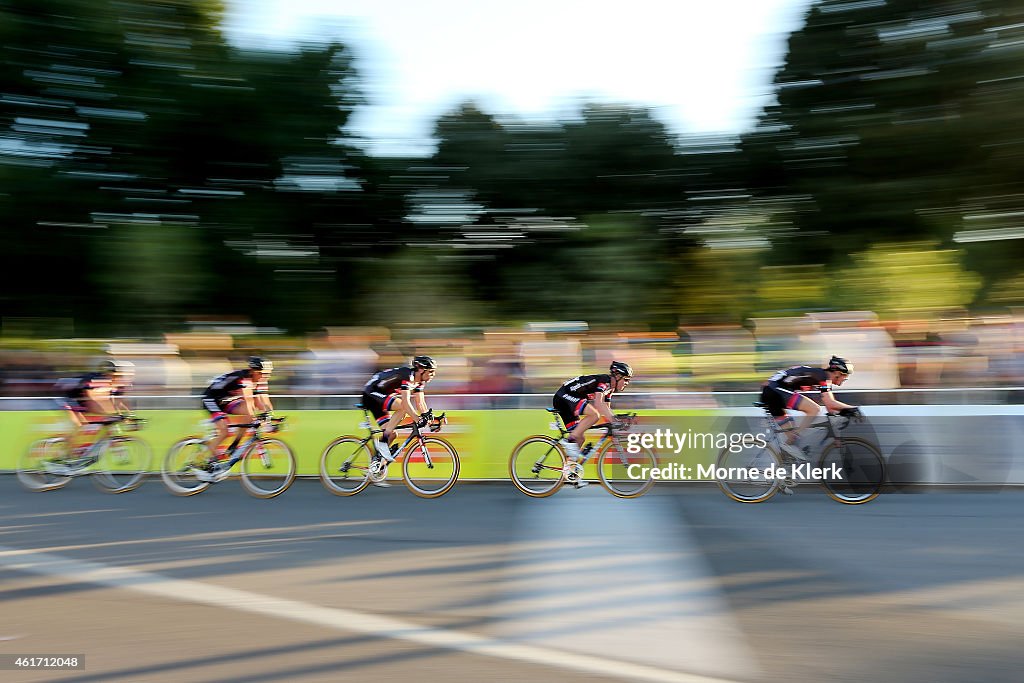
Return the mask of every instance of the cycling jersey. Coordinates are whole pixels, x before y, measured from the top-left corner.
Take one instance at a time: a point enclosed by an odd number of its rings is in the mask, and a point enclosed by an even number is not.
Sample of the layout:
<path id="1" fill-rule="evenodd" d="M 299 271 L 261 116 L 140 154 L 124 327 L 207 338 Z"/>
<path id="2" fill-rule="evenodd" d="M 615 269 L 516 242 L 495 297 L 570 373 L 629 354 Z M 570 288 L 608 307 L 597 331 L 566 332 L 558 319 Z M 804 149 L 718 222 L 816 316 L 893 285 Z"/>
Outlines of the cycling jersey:
<path id="1" fill-rule="evenodd" d="M 248 369 L 242 369 L 220 375 L 213 379 L 204 392 L 204 397 L 216 399 L 220 399 L 242 391 L 244 387 L 252 387 L 252 382 L 251 377 L 252 371 Z"/>
<path id="2" fill-rule="evenodd" d="M 833 389 L 827 370 L 820 368 L 805 366 L 794 366 L 785 370 L 781 370 L 770 377 L 767 384 L 773 388 L 778 387 L 789 390 L 804 391 L 818 390 L 823 393 Z"/>
<path id="3" fill-rule="evenodd" d="M 795 366 L 785 370 L 781 370 L 771 376 L 763 386 L 761 398 L 771 414 L 777 417 L 784 417 L 786 409 L 796 409 L 801 399 L 800 391 L 818 391 L 822 393 L 832 392 L 833 387 L 826 369 L 804 366 Z"/>
<path id="4" fill-rule="evenodd" d="M 566 429 L 572 429 L 577 423 L 587 404 L 599 394 L 604 396 L 606 401 L 610 402 L 613 393 L 611 376 L 607 374 L 598 374 L 575 377 L 563 383 L 556 392 L 552 400 L 552 405 L 564 422 Z"/>
<path id="5" fill-rule="evenodd" d="M 593 399 L 598 393 L 606 395 L 606 400 L 610 400 L 612 389 L 612 377 L 608 374 L 597 374 L 595 375 L 578 376 L 564 382 L 557 391 L 555 395 L 566 395 L 575 397 Z"/>
<path id="6" fill-rule="evenodd" d="M 423 392 L 424 382 L 415 382 L 414 377 L 415 369 L 408 367 L 397 367 L 381 371 L 373 375 L 364 387 L 364 393 L 376 393 L 389 394 L 407 390 L 415 392 Z"/>
<path id="7" fill-rule="evenodd" d="M 362 399 L 363 406 L 372 413 L 378 424 L 382 425 L 389 421 L 391 416 L 390 411 L 400 392 L 406 390 L 416 393 L 423 392 L 424 382 L 414 382 L 414 368 L 404 366 L 381 371 L 373 375 L 364 387 Z"/>

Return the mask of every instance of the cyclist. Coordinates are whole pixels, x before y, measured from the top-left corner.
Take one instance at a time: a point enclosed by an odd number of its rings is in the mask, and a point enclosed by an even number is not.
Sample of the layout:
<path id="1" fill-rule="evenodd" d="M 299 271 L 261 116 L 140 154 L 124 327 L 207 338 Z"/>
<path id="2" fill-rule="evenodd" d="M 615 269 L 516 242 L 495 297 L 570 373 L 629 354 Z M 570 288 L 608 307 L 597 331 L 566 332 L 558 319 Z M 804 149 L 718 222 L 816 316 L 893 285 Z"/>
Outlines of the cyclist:
<path id="1" fill-rule="evenodd" d="M 254 421 L 258 412 L 269 413 L 274 410 L 269 395 L 268 381 L 273 369 L 273 362 L 255 356 L 249 358 L 246 368 L 226 373 L 214 378 L 203 393 L 202 405 L 211 415 L 210 419 L 217 432 L 217 457 L 223 456 L 225 449 L 224 442 L 228 435 L 227 422 L 238 424 Z"/>
<path id="2" fill-rule="evenodd" d="M 384 429 L 375 444 L 377 455 L 389 463 L 395 460 L 390 448 L 397 427 L 407 415 L 422 427 L 427 425 L 432 414 L 427 407 L 424 394 L 424 387 L 436 375 L 437 363 L 432 357 L 421 355 L 413 358 L 410 365 L 388 369 L 374 374 L 363 388 L 362 403 Z M 436 422 L 432 427 L 436 430 L 441 426 Z"/>
<path id="3" fill-rule="evenodd" d="M 61 402 L 62 407 L 72 423 L 72 430 L 68 442 L 73 443 L 82 434 L 95 434 L 110 418 L 129 411 L 123 397 L 129 388 L 134 377 L 134 364 L 125 361 L 103 360 L 95 372 L 88 373 L 76 379 L 60 383 L 64 390 L 64 396 Z M 92 444 L 84 443 L 76 445 L 77 452 Z"/>
<path id="4" fill-rule="evenodd" d="M 577 376 L 564 382 L 554 395 L 552 401 L 552 406 L 561 417 L 569 434 L 560 442 L 569 458 L 577 462 L 581 457 L 580 444 L 585 440 L 585 432 L 596 424 L 602 418 L 609 423 L 616 424 L 615 416 L 612 412 L 610 402 L 614 393 L 624 391 L 633 376 L 633 370 L 626 362 L 614 361 L 610 364 L 608 374 L 601 374 Z M 579 480 L 574 484 L 579 488 L 588 485 L 585 481 Z"/>
<path id="5" fill-rule="evenodd" d="M 772 415 L 785 435 L 787 450 L 801 459 L 806 459 L 806 454 L 795 446 L 799 434 L 813 422 L 820 410 L 819 404 L 807 397 L 801 395 L 801 391 L 819 391 L 824 405 L 829 412 L 849 416 L 859 415 L 859 408 L 837 401 L 832 394 L 833 388 L 841 386 L 854 370 L 853 364 L 840 356 L 832 356 L 827 366 L 823 368 L 804 366 L 796 366 L 776 372 L 763 384 L 761 400 Z M 786 413 L 787 409 L 801 411 L 804 415 L 799 425 Z"/>

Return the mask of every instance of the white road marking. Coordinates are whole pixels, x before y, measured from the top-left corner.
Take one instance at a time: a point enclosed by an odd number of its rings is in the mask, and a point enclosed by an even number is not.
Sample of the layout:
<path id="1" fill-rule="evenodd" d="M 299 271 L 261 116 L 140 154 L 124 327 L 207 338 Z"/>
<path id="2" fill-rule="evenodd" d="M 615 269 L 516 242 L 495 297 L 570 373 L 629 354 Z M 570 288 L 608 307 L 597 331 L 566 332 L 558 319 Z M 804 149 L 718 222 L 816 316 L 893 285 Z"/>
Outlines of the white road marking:
<path id="1" fill-rule="evenodd" d="M 583 491 L 565 489 L 549 499 L 520 507 L 516 536 L 509 546 L 519 551 L 505 580 L 506 597 L 494 610 L 503 620 L 493 632 L 503 639 L 601 656 L 613 656 L 673 670 L 684 670 L 714 676 L 753 678 L 760 672 L 713 575 L 670 500 L 656 495 L 620 501 L 594 485 Z"/>
<path id="2" fill-rule="evenodd" d="M 0 546 L 0 566 L 13 570 L 138 592 L 167 599 L 262 615 L 382 638 L 402 640 L 432 647 L 620 678 L 659 683 L 735 683 L 727 680 L 637 663 L 530 645 L 512 643 L 468 632 L 425 626 L 414 623 L 352 610 L 333 608 L 188 580 L 178 580 L 155 573 L 73 559 L 51 553 Z"/>

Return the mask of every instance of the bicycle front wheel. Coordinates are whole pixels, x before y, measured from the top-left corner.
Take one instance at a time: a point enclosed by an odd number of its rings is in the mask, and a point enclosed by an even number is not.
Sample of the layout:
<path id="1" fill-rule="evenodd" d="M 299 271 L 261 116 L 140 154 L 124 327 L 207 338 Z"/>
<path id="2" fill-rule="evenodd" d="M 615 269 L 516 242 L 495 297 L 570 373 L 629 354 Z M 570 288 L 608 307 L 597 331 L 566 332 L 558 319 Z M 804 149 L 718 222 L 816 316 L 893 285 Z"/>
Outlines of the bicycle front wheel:
<path id="1" fill-rule="evenodd" d="M 161 475 L 162 480 L 169 491 L 178 496 L 191 496 L 206 490 L 211 484 L 200 480 L 195 476 L 195 470 L 205 467 L 213 458 L 213 452 L 207 443 L 201 439 L 195 438 L 188 438 L 180 441 L 171 447 L 164 459 Z"/>
<path id="2" fill-rule="evenodd" d="M 105 447 L 92 474 L 93 481 L 98 488 L 105 492 L 117 494 L 134 490 L 142 483 L 150 467 L 151 453 L 149 446 L 142 440 L 132 437 L 115 437 Z"/>
<path id="3" fill-rule="evenodd" d="M 373 454 L 368 441 L 352 436 L 341 436 L 330 443 L 322 453 L 320 461 L 320 479 L 325 488 L 334 495 L 343 496 L 351 496 L 365 489 L 369 483 L 369 468 Z"/>
<path id="4" fill-rule="evenodd" d="M 423 498 L 436 498 L 448 492 L 456 483 L 460 469 L 460 460 L 455 448 L 444 440 L 437 437 L 421 437 L 420 439 L 411 441 L 402 455 L 402 469 L 404 481 L 409 489 L 416 495 Z"/>
<path id="5" fill-rule="evenodd" d="M 819 465 L 823 472 L 821 484 L 830 497 L 839 502 L 850 505 L 862 504 L 871 501 L 879 495 L 886 478 L 886 470 L 883 457 L 875 446 L 861 439 L 843 437 L 838 447 L 833 441 L 823 452 Z"/>
<path id="6" fill-rule="evenodd" d="M 288 489 L 295 480 L 297 467 L 295 456 L 289 446 L 279 439 L 261 439 L 252 444 L 241 459 L 241 482 L 246 491 L 256 497 L 266 499 L 276 497 Z"/>
<path id="7" fill-rule="evenodd" d="M 67 457 L 69 445 L 65 437 L 51 437 L 35 441 L 20 457 L 17 467 L 17 478 L 24 488 L 31 491 L 38 492 L 55 490 L 63 487 L 70 481 L 70 477 L 58 474 L 59 463 Z"/>
<path id="8" fill-rule="evenodd" d="M 653 470 L 657 468 L 657 460 L 653 452 L 643 447 L 637 454 L 628 453 L 616 440 L 608 440 L 598 453 L 597 464 L 599 479 L 603 487 L 611 494 L 621 498 L 632 498 L 640 496 L 650 490 L 654 483 Z"/>
<path id="9" fill-rule="evenodd" d="M 727 447 L 721 451 L 717 459 L 714 476 L 718 485 L 726 495 L 737 502 L 748 503 L 758 503 L 766 501 L 776 493 L 783 482 L 779 479 L 782 462 L 781 456 L 771 447 L 754 445 L 747 447 L 737 446 L 735 451 Z"/>
<path id="10" fill-rule="evenodd" d="M 541 498 L 554 494 L 564 483 L 564 471 L 566 456 L 559 444 L 551 437 L 539 435 L 529 437 L 518 444 L 510 457 L 509 470 L 510 479 L 519 490 L 530 497 Z"/>

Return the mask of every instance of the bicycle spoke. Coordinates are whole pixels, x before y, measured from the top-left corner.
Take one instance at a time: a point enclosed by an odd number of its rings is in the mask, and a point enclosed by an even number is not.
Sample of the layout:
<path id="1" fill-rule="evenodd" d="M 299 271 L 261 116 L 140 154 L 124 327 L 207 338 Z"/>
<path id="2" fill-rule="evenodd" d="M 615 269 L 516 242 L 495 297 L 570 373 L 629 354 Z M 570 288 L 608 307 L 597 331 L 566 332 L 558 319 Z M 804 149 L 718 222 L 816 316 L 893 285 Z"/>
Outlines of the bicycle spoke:
<path id="1" fill-rule="evenodd" d="M 453 487 L 457 479 L 460 467 L 458 455 L 454 448 L 448 442 L 436 437 L 424 437 L 420 440 L 412 442 L 402 453 L 402 467 L 403 477 L 407 485 L 413 493 L 421 497 L 433 498 L 444 494 Z"/>
<path id="2" fill-rule="evenodd" d="M 565 456 L 554 440 L 544 436 L 537 436 L 526 439 L 516 446 L 510 459 L 509 471 L 510 477 L 517 488 L 530 497 L 544 497 L 552 494 L 564 483 L 563 472 Z"/>
<path id="3" fill-rule="evenodd" d="M 337 438 L 325 448 L 320 460 L 320 479 L 325 488 L 333 494 L 344 496 L 353 495 L 364 489 L 369 483 L 370 464 L 372 456 L 369 443 L 365 440 L 354 437 L 346 436 Z"/>

